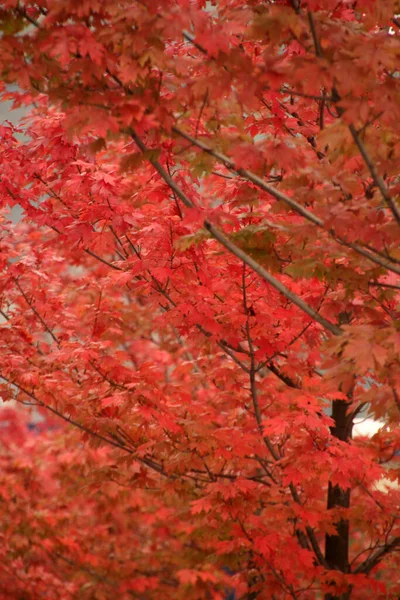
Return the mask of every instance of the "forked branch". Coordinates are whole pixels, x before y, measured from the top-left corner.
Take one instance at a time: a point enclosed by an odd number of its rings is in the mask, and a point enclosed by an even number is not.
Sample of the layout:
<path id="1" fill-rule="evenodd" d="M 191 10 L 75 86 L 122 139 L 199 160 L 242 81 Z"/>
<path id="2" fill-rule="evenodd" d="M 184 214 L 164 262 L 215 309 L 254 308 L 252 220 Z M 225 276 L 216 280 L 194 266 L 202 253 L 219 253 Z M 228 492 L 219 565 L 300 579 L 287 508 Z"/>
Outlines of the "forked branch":
<path id="1" fill-rule="evenodd" d="M 231 253 L 247 265 L 263 279 L 266 281 L 304 312 L 321 325 L 328 331 L 334 335 L 341 335 L 342 331 L 340 328 L 320 315 L 310 306 L 297 295 L 290 290 L 251 257 L 232 242 L 229 238 L 206 219 L 203 224 L 212 236 L 215 239 Z M 181 189 L 169 175 L 156 158 L 147 158 L 165 182 L 176 194 L 187 208 L 195 208 L 195 204 Z M 147 148 L 139 136 L 131 129 L 130 134 L 139 148 L 143 153 L 147 152 Z"/>

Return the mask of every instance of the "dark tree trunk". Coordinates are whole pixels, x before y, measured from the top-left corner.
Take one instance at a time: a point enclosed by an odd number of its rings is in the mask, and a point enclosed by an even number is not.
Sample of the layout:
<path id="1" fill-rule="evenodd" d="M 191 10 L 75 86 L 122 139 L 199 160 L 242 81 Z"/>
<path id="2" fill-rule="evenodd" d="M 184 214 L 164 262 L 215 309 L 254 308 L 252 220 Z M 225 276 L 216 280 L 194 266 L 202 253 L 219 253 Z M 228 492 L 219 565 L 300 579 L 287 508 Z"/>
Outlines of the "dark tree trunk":
<path id="1" fill-rule="evenodd" d="M 348 520 L 342 519 L 335 524 L 337 531 L 336 535 L 326 535 L 325 554 L 326 560 L 330 567 L 344 573 L 349 572 L 349 524 Z M 332 402 L 332 417 L 335 425 L 331 427 L 332 435 L 342 441 L 348 442 L 351 438 L 352 432 L 352 422 L 347 414 L 348 403 L 346 402 L 337 400 Z M 333 485 L 329 482 L 327 506 L 328 510 L 338 507 L 349 508 L 350 504 L 350 489 L 344 489 L 337 485 Z M 329 594 L 325 596 L 325 600 L 347 600 L 350 596 L 350 590 L 338 596 Z"/>

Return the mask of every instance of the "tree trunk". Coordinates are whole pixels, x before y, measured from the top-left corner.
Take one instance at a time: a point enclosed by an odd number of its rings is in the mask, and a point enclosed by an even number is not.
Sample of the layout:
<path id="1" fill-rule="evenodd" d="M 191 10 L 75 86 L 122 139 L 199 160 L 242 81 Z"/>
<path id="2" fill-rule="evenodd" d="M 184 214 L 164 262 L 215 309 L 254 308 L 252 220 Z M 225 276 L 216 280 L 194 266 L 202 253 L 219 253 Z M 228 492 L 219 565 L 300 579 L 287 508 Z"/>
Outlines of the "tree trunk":
<path id="1" fill-rule="evenodd" d="M 344 573 L 349 572 L 349 523 L 347 519 L 342 519 L 335 524 L 337 531 L 336 535 L 326 535 L 325 554 L 326 560 L 330 567 Z M 332 417 L 335 425 L 331 427 L 332 435 L 342 441 L 348 442 L 351 438 L 352 432 L 352 421 L 349 422 L 347 413 L 348 403 L 340 400 L 337 400 L 332 402 Z M 350 504 L 350 489 L 344 489 L 337 485 L 332 485 L 329 481 L 327 506 L 328 510 L 338 507 L 349 508 Z M 327 594 L 324 600 L 348 600 L 350 596 L 350 590 L 338 596 L 338 595 Z"/>

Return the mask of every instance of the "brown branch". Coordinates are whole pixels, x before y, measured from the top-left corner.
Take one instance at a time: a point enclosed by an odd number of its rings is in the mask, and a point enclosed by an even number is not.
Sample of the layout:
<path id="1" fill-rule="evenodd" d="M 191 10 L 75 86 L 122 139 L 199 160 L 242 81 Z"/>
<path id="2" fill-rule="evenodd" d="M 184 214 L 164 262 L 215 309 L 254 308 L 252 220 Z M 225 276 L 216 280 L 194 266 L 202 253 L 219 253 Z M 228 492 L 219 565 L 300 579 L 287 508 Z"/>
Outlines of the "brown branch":
<path id="1" fill-rule="evenodd" d="M 376 166 L 353 124 L 349 124 L 349 130 L 358 149 L 364 161 L 370 172 L 372 178 L 375 184 L 380 191 L 383 198 L 393 215 L 398 224 L 400 224 L 400 211 L 394 200 L 391 196 L 387 187 L 383 179 L 378 172 Z"/>
<path id="2" fill-rule="evenodd" d="M 366 258 L 390 271 L 400 275 L 400 267 L 395 265 L 390 259 L 380 256 L 358 244 L 349 242 L 342 238 L 339 238 L 332 229 L 327 230 L 322 220 L 297 202 L 292 198 L 267 183 L 260 177 L 251 172 L 246 169 L 236 168 L 234 161 L 225 155 L 209 146 L 204 142 L 194 137 L 175 126 L 171 129 L 178 135 L 189 141 L 203 151 L 209 154 L 215 158 L 232 172 L 241 177 L 251 182 L 261 189 L 269 194 L 277 200 L 282 202 L 288 206 L 294 211 L 310 222 L 324 230 L 338 243 L 353 250 Z"/>
<path id="3" fill-rule="evenodd" d="M 122 268 L 112 264 L 89 249 L 84 247 L 84 251 L 91 256 L 95 258 L 104 264 L 115 270 L 121 271 L 125 271 Z"/>
<path id="4" fill-rule="evenodd" d="M 29 22 L 35 27 L 37 28 L 41 28 L 40 27 L 39 23 L 28 14 L 25 7 L 21 7 L 23 8 L 18 8 L 17 11 L 18 12 Z"/>
<path id="5" fill-rule="evenodd" d="M 393 394 L 396 405 L 399 411 L 400 411 L 400 398 L 395 387 L 393 385 L 392 390 Z"/>
<path id="6" fill-rule="evenodd" d="M 218 346 L 220 346 L 223 351 L 244 371 L 247 373 L 249 372 L 249 368 L 239 359 L 236 356 L 233 351 L 229 349 L 230 348 L 226 346 L 223 341 L 217 341 Z"/>
<path id="7" fill-rule="evenodd" d="M 372 569 L 380 563 L 385 556 L 400 547 L 400 537 L 396 537 L 390 543 L 386 544 L 378 550 L 376 552 L 357 567 L 354 572 L 355 574 L 362 573 L 368 574 Z"/>
<path id="8" fill-rule="evenodd" d="M 179 216 L 181 220 L 183 219 L 183 215 L 182 210 L 178 201 L 178 199 L 175 193 L 176 192 L 173 192 L 173 196 L 178 213 Z M 168 160 L 166 162 L 169 176 L 172 177 L 169 165 Z"/>
<path id="9" fill-rule="evenodd" d="M 313 41 L 315 48 L 315 52 L 317 57 L 322 58 L 323 54 L 319 39 L 317 35 L 315 23 L 313 15 L 314 14 L 310 11 L 307 12 L 311 33 L 312 33 Z"/>
<path id="10" fill-rule="evenodd" d="M 48 410 L 66 422 L 74 426 L 84 432 L 116 448 L 133 455 L 135 460 L 156 471 L 165 477 L 175 479 L 175 476 L 167 474 L 161 466 L 149 459 L 144 459 L 136 456 L 136 452 L 125 445 L 111 439 L 97 432 L 92 430 L 84 425 L 65 415 L 53 407 L 40 400 L 37 396 L 15 381 L 11 380 L 2 373 L 0 373 L 0 377 L 18 389 L 23 393 L 32 399 L 40 406 Z"/>
<path id="11" fill-rule="evenodd" d="M 288 376 L 282 373 L 278 367 L 271 362 L 266 365 L 269 370 L 284 383 L 288 386 L 292 388 L 298 389 L 301 387 L 295 381 Z"/>
<path id="12" fill-rule="evenodd" d="M 323 221 L 288 196 L 272 186 L 268 184 L 260 177 L 245 169 L 237 169 L 233 160 L 220 152 L 212 148 L 202 141 L 197 139 L 174 125 L 171 130 L 174 132 L 216 159 L 234 173 L 250 181 L 271 195 L 276 199 L 282 201 L 295 211 L 306 219 L 318 226 L 323 228 Z"/>
<path id="13" fill-rule="evenodd" d="M 203 224 L 213 237 L 231 253 L 245 263 L 262 278 L 269 283 L 289 300 L 314 320 L 321 324 L 325 329 L 334 335 L 339 335 L 343 332 L 341 329 L 320 315 L 298 296 L 292 292 L 258 263 L 232 242 L 219 230 L 206 219 Z M 181 200 L 186 207 L 194 209 L 195 205 L 192 201 L 181 189 L 169 175 L 158 161 L 150 157 L 147 159 L 157 171 L 162 178 Z M 147 150 L 147 147 L 135 132 L 130 127 L 129 132 L 137 145 L 144 154 Z M 275 191 L 280 194 L 276 189 Z"/>
<path id="14" fill-rule="evenodd" d="M 382 196 L 398 224 L 400 224 L 400 211 L 397 205 L 391 196 L 387 187 L 383 179 L 378 172 L 376 166 L 369 153 L 365 145 L 361 139 L 358 132 L 352 123 L 348 127 L 355 143 L 364 161 L 370 172 L 373 181 L 380 191 Z M 308 10 L 308 16 L 316 53 L 317 56 L 322 58 L 323 54 L 317 34 L 312 12 Z M 332 94 L 335 100 L 333 101 L 336 103 L 341 99 L 336 89 L 334 88 Z M 343 114 L 343 110 L 340 110 L 339 115 Z"/>
<path id="15" fill-rule="evenodd" d="M 157 160 L 150 157 L 146 158 L 150 163 L 154 167 L 161 177 L 170 188 L 182 202 L 187 208 L 195 208 L 195 204 L 180 188 Z M 129 128 L 128 132 L 139 148 L 144 154 L 148 149 L 141 139 L 135 132 L 132 128 Z"/>
<path id="16" fill-rule="evenodd" d="M 400 30 L 400 19 L 396 17 L 393 17 L 392 20 L 392 21 Z"/>
<path id="17" fill-rule="evenodd" d="M 57 345 L 61 344 L 58 339 L 37 310 L 33 303 L 29 299 L 16 278 L 12 277 L 12 279 L 26 302 L 36 317 L 40 322 L 46 331 L 50 335 Z"/>
<path id="18" fill-rule="evenodd" d="M 128 257 L 128 253 L 123 244 L 112 225 L 109 225 L 109 228 L 113 235 L 117 243 L 120 247 L 123 253 L 123 257 L 120 253 L 118 253 L 120 257 L 121 255 L 122 260 L 124 260 Z"/>
<path id="19" fill-rule="evenodd" d="M 368 244 L 365 244 L 365 248 L 366 248 L 386 259 L 390 260 L 391 262 L 396 264 L 400 264 L 400 260 L 390 255 L 387 249 L 385 247 L 385 252 L 380 251 L 372 247 Z"/>
<path id="20" fill-rule="evenodd" d="M 254 360 L 254 353 L 253 344 L 250 332 L 249 320 L 247 317 L 246 326 L 246 331 L 250 354 L 251 365 L 248 371 L 250 380 L 250 388 L 253 407 L 258 428 L 265 444 L 271 455 L 275 461 L 279 461 L 281 457 L 279 453 L 274 447 L 269 437 L 265 435 L 262 420 L 262 416 L 258 398 L 256 378 L 256 368 Z M 311 526 L 306 526 L 307 536 L 310 542 L 317 560 L 319 564 L 328 567 Z M 243 298 L 243 304 L 245 313 L 248 318 L 248 312 L 246 288 L 245 283 L 245 265 L 244 265 L 242 278 Z M 296 535 L 300 544 L 304 548 L 309 549 L 308 541 L 304 533 L 296 527 Z M 299 497 L 292 482 L 289 487 L 292 497 L 297 504 L 301 504 Z"/>
<path id="21" fill-rule="evenodd" d="M 332 322 L 319 315 L 316 311 L 297 295 L 290 290 L 253 259 L 232 242 L 220 231 L 207 221 L 205 221 L 204 226 L 212 235 L 222 245 L 232 254 L 248 265 L 252 270 L 269 283 L 278 291 L 315 321 L 322 325 L 322 327 L 334 335 L 342 335 L 342 330 Z"/>
<path id="22" fill-rule="evenodd" d="M 290 4 L 291 4 L 297 15 L 298 14 L 300 13 L 300 0 L 290 0 Z"/>
<path id="23" fill-rule="evenodd" d="M 202 104 L 199 116 L 198 117 L 195 129 L 195 137 L 197 138 L 199 128 L 202 115 L 208 99 L 208 88 L 207 88 Z"/>

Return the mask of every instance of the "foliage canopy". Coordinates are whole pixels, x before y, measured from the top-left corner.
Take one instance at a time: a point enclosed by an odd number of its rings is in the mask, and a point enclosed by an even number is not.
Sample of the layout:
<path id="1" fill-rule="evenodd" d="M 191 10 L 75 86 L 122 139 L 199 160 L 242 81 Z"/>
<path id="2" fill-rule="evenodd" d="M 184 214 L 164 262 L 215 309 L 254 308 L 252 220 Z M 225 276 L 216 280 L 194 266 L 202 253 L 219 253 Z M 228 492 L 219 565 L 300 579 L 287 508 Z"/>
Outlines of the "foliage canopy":
<path id="1" fill-rule="evenodd" d="M 400 3 L 396 0 L 80 0 L 5 1 L 0 4 L 0 62 L 2 99 L 32 109 L 20 129 L 5 121 L 0 127 L 1 269 L 0 375 L 2 400 L 16 400 L 24 410 L 6 405 L 1 412 L 0 599 L 105 600 L 117 592 L 120 599 L 242 599 L 394 599 L 399 597 L 400 502 L 398 453 L 400 446 L 400 210 L 399 199 L 400 111 Z M 365 410 L 385 424 L 372 438 L 352 438 L 353 422 Z M 24 213 L 17 223 L 10 222 L 9 208 L 19 205 Z M 30 411 L 42 420 L 32 429 L 26 428 Z"/>

